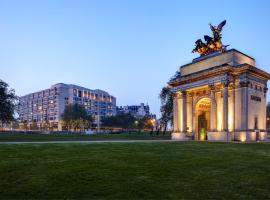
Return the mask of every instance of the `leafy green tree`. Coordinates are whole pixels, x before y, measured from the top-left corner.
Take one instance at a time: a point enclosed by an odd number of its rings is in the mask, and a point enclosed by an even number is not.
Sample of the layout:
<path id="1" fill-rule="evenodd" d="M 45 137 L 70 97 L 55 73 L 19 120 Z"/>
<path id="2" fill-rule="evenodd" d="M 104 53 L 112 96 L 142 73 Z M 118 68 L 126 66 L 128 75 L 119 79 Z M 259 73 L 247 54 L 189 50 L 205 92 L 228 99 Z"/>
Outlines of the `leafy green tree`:
<path id="1" fill-rule="evenodd" d="M 173 122 L 173 94 L 170 89 L 169 87 L 163 87 L 161 91 L 159 96 L 161 100 L 161 109 L 160 107 L 161 114 L 160 125 L 163 129 L 165 134 L 169 123 L 172 124 Z"/>
<path id="2" fill-rule="evenodd" d="M 101 120 L 103 128 L 104 127 L 112 127 L 126 129 L 131 129 L 136 128 L 136 123 L 134 122 L 138 121 L 135 117 L 130 114 L 125 114 L 126 113 L 117 115 L 113 116 L 110 116 L 106 117 Z"/>
<path id="3" fill-rule="evenodd" d="M 153 131 L 154 127 L 154 124 L 153 119 L 149 118 L 145 118 L 144 121 L 144 127 L 145 129 L 149 129 Z"/>
<path id="4" fill-rule="evenodd" d="M 11 122 L 11 125 L 12 129 L 19 129 L 20 128 L 18 120 L 15 120 Z"/>
<path id="5" fill-rule="evenodd" d="M 37 122 L 35 121 L 33 121 L 33 122 L 30 127 L 31 127 L 31 130 L 37 130 L 38 128 Z"/>
<path id="6" fill-rule="evenodd" d="M 1 79 L 0 81 L 0 122 L 5 123 L 6 123 L 10 122 L 14 120 L 14 114 L 17 103 L 17 95 L 16 97 L 15 92 L 13 89 L 9 89 L 9 85 L 3 81 Z"/>
<path id="7" fill-rule="evenodd" d="M 63 125 L 69 130 L 74 129 L 72 130 L 76 130 L 78 129 L 82 131 L 83 130 L 90 128 L 93 121 L 93 119 L 92 115 L 88 115 L 86 110 L 83 105 L 77 104 L 71 104 L 66 106 L 64 111 L 62 115 L 61 116 L 62 122 L 63 120 Z"/>
<path id="8" fill-rule="evenodd" d="M 105 117 L 101 119 L 101 123 L 103 127 L 116 127 L 120 126 L 118 122 L 118 117 L 116 116 L 109 116 Z"/>
<path id="9" fill-rule="evenodd" d="M 28 130 L 28 124 L 27 120 L 25 120 L 20 124 L 20 128 L 26 131 Z"/>
<path id="10" fill-rule="evenodd" d="M 151 136 L 153 134 L 154 124 L 153 119 L 149 118 L 150 117 L 145 117 L 144 120 L 144 128 L 147 130 L 151 130 L 150 133 Z"/>
<path id="11" fill-rule="evenodd" d="M 41 127 L 44 131 L 45 130 L 49 130 L 50 128 L 50 122 L 47 120 L 43 121 L 42 120 Z"/>
<path id="12" fill-rule="evenodd" d="M 163 87 L 159 95 L 159 96 L 161 100 L 161 105 L 160 110 L 161 112 L 160 127 L 164 129 L 164 133 L 165 135 L 169 122 L 172 126 L 173 120 L 173 93 L 169 87 Z M 176 80 L 180 78 L 181 76 L 181 74 L 179 70 L 178 70 L 172 78 L 170 78 L 170 81 Z"/>
<path id="13" fill-rule="evenodd" d="M 145 124 L 145 119 L 143 118 L 139 118 L 141 119 L 136 119 L 134 123 L 134 127 L 139 130 L 140 133 L 143 128 L 144 128 Z"/>

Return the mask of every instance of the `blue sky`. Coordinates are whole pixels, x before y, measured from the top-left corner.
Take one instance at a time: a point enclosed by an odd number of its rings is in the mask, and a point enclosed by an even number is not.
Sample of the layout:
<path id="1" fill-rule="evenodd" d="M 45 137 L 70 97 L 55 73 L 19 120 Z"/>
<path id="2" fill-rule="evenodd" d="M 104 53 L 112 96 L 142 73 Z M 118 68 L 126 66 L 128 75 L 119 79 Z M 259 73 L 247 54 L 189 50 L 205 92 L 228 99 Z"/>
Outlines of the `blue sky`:
<path id="1" fill-rule="evenodd" d="M 270 72 L 270 44 L 269 40 L 270 34 L 270 1 L 253 1 L 249 0 L 241 1 L 194 1 L 122 0 L 62 0 L 53 0 L 49 1 L 41 0 L 30 1 L 26 0 L 0 0 L 0 78 L 7 82 L 20 96 L 38 90 L 47 88 L 51 85 L 59 82 L 76 84 L 93 89 L 99 88 L 107 91 L 116 96 L 118 105 L 137 104 L 144 102 L 149 104 L 153 113 L 159 114 L 159 108 L 160 104 L 158 96 L 160 90 L 180 66 L 189 62 L 198 55 L 191 53 L 196 39 L 201 38 L 206 34 L 211 34 L 207 23 L 211 22 L 215 25 L 225 19 L 227 23 L 223 31 L 223 44 L 230 44 L 230 48 L 235 48 L 257 59 L 257 67 Z"/>

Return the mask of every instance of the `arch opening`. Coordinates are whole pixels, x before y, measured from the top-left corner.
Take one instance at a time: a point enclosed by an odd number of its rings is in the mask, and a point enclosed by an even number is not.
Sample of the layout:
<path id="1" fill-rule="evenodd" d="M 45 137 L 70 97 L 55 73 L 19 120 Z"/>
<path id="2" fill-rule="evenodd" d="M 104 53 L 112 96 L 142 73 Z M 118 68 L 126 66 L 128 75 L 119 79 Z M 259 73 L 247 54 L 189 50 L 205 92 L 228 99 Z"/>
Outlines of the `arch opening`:
<path id="1" fill-rule="evenodd" d="M 210 129 L 210 98 L 201 98 L 197 103 L 195 108 L 196 120 L 196 138 L 199 140 L 207 140 L 207 133 Z"/>

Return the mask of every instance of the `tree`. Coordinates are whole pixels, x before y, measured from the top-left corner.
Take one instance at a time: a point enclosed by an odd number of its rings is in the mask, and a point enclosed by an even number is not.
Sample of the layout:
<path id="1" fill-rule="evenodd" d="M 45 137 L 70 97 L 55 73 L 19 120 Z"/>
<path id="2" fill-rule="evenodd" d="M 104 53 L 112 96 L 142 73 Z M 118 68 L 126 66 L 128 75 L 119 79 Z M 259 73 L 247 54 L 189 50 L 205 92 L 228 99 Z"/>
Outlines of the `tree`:
<path id="1" fill-rule="evenodd" d="M 270 102 L 268 102 L 267 105 L 267 117 L 270 117 Z"/>
<path id="2" fill-rule="evenodd" d="M 33 121 L 30 127 L 31 127 L 31 130 L 37 130 L 38 129 L 38 125 L 36 121 Z"/>
<path id="3" fill-rule="evenodd" d="M 161 105 L 160 109 L 161 113 L 160 125 L 164 130 L 164 135 L 170 122 L 171 126 L 173 122 L 173 93 L 169 87 L 163 87 L 159 95 L 159 96 L 161 100 Z M 176 80 L 180 78 L 181 76 L 181 75 L 180 71 L 176 71 L 175 75 L 171 78 L 170 77 L 170 81 Z"/>
<path id="4" fill-rule="evenodd" d="M 139 118 L 141 119 L 136 119 L 134 123 L 135 128 L 139 130 L 140 133 L 143 128 L 144 128 L 145 124 L 145 119 L 143 118 Z"/>
<path id="5" fill-rule="evenodd" d="M 20 128 L 25 130 L 26 132 L 28 129 L 28 124 L 27 120 L 25 120 L 20 124 Z"/>
<path id="6" fill-rule="evenodd" d="M 266 110 L 267 109 L 266 113 L 268 114 L 266 114 L 267 118 L 266 121 L 267 119 L 266 123 L 267 127 L 268 130 L 270 127 L 270 102 L 268 102 L 267 106 Z"/>
<path id="7" fill-rule="evenodd" d="M 48 120 L 44 120 L 43 122 L 42 120 L 41 127 L 42 129 L 47 131 L 48 130 L 50 129 L 50 122 Z"/>
<path id="8" fill-rule="evenodd" d="M 93 121 L 93 119 L 92 115 L 88 115 L 87 111 L 86 110 L 83 105 L 77 104 L 71 104 L 66 106 L 62 115 L 61 116 L 61 117 L 63 121 L 63 125 L 69 130 L 73 129 L 74 130 L 80 129 L 80 131 L 90 128 Z"/>
<path id="9" fill-rule="evenodd" d="M 161 100 L 161 109 L 160 107 L 161 115 L 160 124 L 161 126 L 164 130 L 164 135 L 167 129 L 168 124 L 171 123 L 172 125 L 173 121 L 173 94 L 170 89 L 171 88 L 165 87 L 163 87 L 159 96 Z"/>
<path id="10" fill-rule="evenodd" d="M 20 128 L 18 120 L 17 119 L 11 122 L 11 128 L 14 129 L 19 129 Z"/>
<path id="11" fill-rule="evenodd" d="M 14 114 L 17 103 L 17 95 L 16 97 L 15 92 L 13 89 L 9 89 L 9 85 L 1 80 L 0 81 L 0 122 L 5 123 L 6 123 L 10 122 L 14 120 Z"/>
<path id="12" fill-rule="evenodd" d="M 103 128 L 104 127 L 115 127 L 125 129 L 131 129 L 136 128 L 136 124 L 135 122 L 139 120 L 135 118 L 135 117 L 128 113 L 128 114 L 123 113 L 123 114 L 116 115 L 114 116 L 110 116 L 106 117 L 101 120 Z"/>
<path id="13" fill-rule="evenodd" d="M 155 120 L 147 116 L 145 116 L 143 120 L 144 120 L 144 128 L 152 131 L 150 133 L 152 136 L 155 125 Z"/>

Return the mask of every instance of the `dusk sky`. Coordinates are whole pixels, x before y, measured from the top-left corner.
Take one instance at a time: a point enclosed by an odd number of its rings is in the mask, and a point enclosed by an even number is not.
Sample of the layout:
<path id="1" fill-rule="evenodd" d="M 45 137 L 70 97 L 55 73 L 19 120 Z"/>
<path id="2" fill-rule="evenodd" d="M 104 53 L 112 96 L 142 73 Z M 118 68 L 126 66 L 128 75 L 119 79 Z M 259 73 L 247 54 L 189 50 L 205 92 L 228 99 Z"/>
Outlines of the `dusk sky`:
<path id="1" fill-rule="evenodd" d="M 0 78 L 9 84 L 20 95 L 48 88 L 53 84 L 61 82 L 71 84 L 75 84 L 92 89 L 102 89 L 117 97 L 117 105 L 138 104 L 142 102 L 149 104 L 152 112 L 160 116 L 159 111 L 160 102 L 158 96 L 161 89 L 180 66 L 189 62 L 199 55 L 190 53 L 194 47 L 194 42 L 206 34 L 211 34 L 208 24 L 210 22 L 216 25 L 226 18 L 227 23 L 223 30 L 223 43 L 255 58 L 258 67 L 268 72 L 270 71 L 270 1 L 190 1 L 126 0 L 121 1 L 115 0 L 62 0 L 54 0 L 50 1 L 40 0 L 29 1 L 25 0 L 0 0 Z"/>

